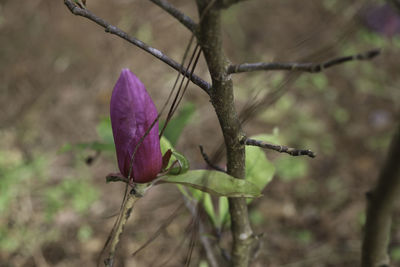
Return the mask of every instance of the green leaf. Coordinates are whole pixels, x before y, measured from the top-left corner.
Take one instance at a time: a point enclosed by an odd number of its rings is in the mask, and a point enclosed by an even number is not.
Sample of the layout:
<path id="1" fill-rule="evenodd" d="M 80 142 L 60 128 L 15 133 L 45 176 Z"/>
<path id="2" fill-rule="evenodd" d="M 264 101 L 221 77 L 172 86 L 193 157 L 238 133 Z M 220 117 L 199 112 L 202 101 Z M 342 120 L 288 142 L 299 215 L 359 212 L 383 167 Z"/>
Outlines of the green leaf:
<path id="1" fill-rule="evenodd" d="M 252 198 L 261 196 L 261 192 L 259 188 L 255 185 L 248 181 L 242 179 L 238 179 L 228 175 L 228 174 L 222 172 L 209 170 L 193 170 L 176 176 L 170 175 L 166 175 L 160 182 L 180 184 L 192 187 L 200 190 L 206 192 L 219 196 L 236 197 L 247 197 Z"/>
<path id="2" fill-rule="evenodd" d="M 174 149 L 170 142 L 169 141 L 166 137 L 162 136 L 160 140 L 160 145 L 162 154 L 165 154 L 170 148 L 173 152 Z"/>
<path id="3" fill-rule="evenodd" d="M 168 125 L 165 130 L 164 135 L 170 142 L 173 146 L 175 146 L 181 134 L 181 133 L 185 126 L 190 120 L 193 116 L 195 112 L 195 105 L 192 103 L 186 103 L 182 108 L 178 114 L 174 118 L 169 121 Z"/>
<path id="4" fill-rule="evenodd" d="M 218 209 L 219 213 L 219 225 L 217 226 L 222 227 L 225 223 L 225 222 L 229 220 L 229 205 L 228 198 L 226 197 L 220 197 L 219 200 L 219 205 Z"/>
<path id="5" fill-rule="evenodd" d="M 174 156 L 176 160 L 176 162 L 174 166 L 177 165 L 177 167 L 174 167 L 169 170 L 168 174 L 175 175 L 177 175 L 182 174 L 188 171 L 190 167 L 189 161 L 181 154 L 175 151 L 172 151 L 172 156 Z M 171 163 L 174 164 L 174 162 Z"/>
<path id="6" fill-rule="evenodd" d="M 111 120 L 109 116 L 101 119 L 100 123 L 96 126 L 96 130 L 98 135 L 103 142 L 107 144 L 114 144 L 114 142 L 111 124 Z"/>
<path id="7" fill-rule="evenodd" d="M 213 225 L 217 225 L 218 223 L 218 219 L 216 214 L 215 213 L 214 207 L 210 194 L 202 192 L 202 198 L 201 198 L 204 209 L 207 213 L 211 219 L 211 220 L 213 223 Z M 192 189 L 195 190 L 197 189 Z M 199 191 L 198 189 L 197 191 Z"/>
<path id="8" fill-rule="evenodd" d="M 100 123 L 96 127 L 96 131 L 102 141 L 96 141 L 84 143 L 72 144 L 67 143 L 63 145 L 63 147 L 59 151 L 59 153 L 63 153 L 75 150 L 82 151 L 87 149 L 91 149 L 97 151 L 115 151 L 115 147 L 113 137 L 110 117 L 106 117 L 101 119 Z"/>
<path id="9" fill-rule="evenodd" d="M 275 167 L 267 158 L 262 148 L 253 146 L 246 146 L 246 180 L 254 184 L 263 190 L 266 185 L 271 181 L 275 172 Z M 276 142 L 277 137 L 274 135 L 269 135 L 265 134 L 263 135 L 259 135 L 250 137 L 253 139 L 260 140 L 266 142 Z"/>
<path id="10" fill-rule="evenodd" d="M 163 136 L 162 135 L 160 142 L 161 150 L 162 154 L 164 154 L 170 149 L 172 152 L 172 154 L 168 165 L 166 169 L 171 168 L 168 172 L 168 174 L 175 175 L 181 174 L 188 171 L 190 167 L 189 161 L 187 160 L 185 156 L 181 154 L 176 151 L 175 150 L 171 144 L 168 139 Z M 172 168 L 170 167 L 174 164 Z"/>

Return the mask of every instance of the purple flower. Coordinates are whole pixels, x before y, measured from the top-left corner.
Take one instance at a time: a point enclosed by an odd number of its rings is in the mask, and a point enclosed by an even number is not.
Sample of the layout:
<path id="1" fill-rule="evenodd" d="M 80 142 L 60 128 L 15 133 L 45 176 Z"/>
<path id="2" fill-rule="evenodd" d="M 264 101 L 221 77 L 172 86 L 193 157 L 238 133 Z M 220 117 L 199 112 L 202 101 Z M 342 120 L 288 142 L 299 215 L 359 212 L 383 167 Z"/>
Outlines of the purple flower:
<path id="1" fill-rule="evenodd" d="M 371 6 L 365 10 L 364 9 L 363 15 L 365 23 L 368 28 L 381 34 L 385 36 L 390 37 L 400 33 L 400 17 L 398 13 L 394 10 L 392 6 L 388 4 L 380 6 Z"/>
<path id="2" fill-rule="evenodd" d="M 145 87 L 139 79 L 128 69 L 123 69 L 112 93 L 110 105 L 110 112 L 113 135 L 116 149 L 119 170 L 124 177 L 131 179 L 137 183 L 144 183 L 152 181 L 160 171 L 162 166 L 162 157 L 158 133 L 158 121 L 153 127 L 138 148 L 134 156 L 130 177 L 128 177 L 131 166 L 132 156 L 141 139 L 154 121 L 158 115 L 157 110 Z"/>

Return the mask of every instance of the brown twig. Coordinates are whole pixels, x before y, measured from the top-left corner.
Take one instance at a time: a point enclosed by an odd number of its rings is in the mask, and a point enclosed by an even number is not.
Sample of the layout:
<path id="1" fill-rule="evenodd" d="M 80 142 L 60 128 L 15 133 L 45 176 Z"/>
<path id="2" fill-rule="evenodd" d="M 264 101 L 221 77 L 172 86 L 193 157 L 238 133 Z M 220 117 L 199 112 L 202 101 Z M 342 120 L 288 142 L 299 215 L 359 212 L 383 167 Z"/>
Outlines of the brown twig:
<path id="1" fill-rule="evenodd" d="M 180 72 L 183 75 L 189 78 L 193 83 L 197 85 L 201 88 L 208 94 L 210 95 L 211 85 L 196 75 L 192 74 L 192 76 L 185 68 L 175 61 L 167 56 L 159 50 L 154 48 L 139 40 L 129 35 L 125 32 L 115 26 L 111 25 L 103 19 L 91 13 L 88 9 L 84 9 L 74 4 L 73 0 L 64 0 L 64 3 L 73 14 L 75 15 L 84 17 L 90 20 L 103 27 L 106 32 L 113 34 L 119 37 L 140 48 L 157 58 L 176 70 Z"/>
<path id="2" fill-rule="evenodd" d="M 245 63 L 237 65 L 230 65 L 228 68 L 228 73 L 232 74 L 237 73 L 257 71 L 280 70 L 297 71 L 301 71 L 313 73 L 321 72 L 325 69 L 344 63 L 356 60 L 368 60 L 373 58 L 380 54 L 380 49 L 375 49 L 366 52 L 354 55 L 347 56 L 335 58 L 322 63 L 266 63 L 262 62 L 256 63 Z"/>
<path id="3" fill-rule="evenodd" d="M 174 220 L 175 219 L 177 218 L 179 214 L 178 214 L 184 205 L 183 201 L 171 214 L 167 219 L 165 219 L 158 229 L 147 239 L 147 241 L 132 253 L 131 252 L 131 256 L 135 256 L 144 249 L 156 239 Z"/>
<path id="4" fill-rule="evenodd" d="M 198 26 L 192 19 L 177 9 L 171 4 L 168 2 L 164 0 L 149 0 L 152 2 L 157 5 L 179 21 L 179 22 L 187 28 L 188 28 L 194 35 L 196 31 Z"/>
<path id="5" fill-rule="evenodd" d="M 193 201 L 189 199 L 184 195 L 183 196 L 185 205 L 191 213 L 193 218 L 197 221 L 198 224 L 200 240 L 204 249 L 205 250 L 208 261 L 211 267 L 218 267 L 219 265 L 212 244 L 211 244 L 206 232 L 205 227 L 198 213 L 198 204 Z"/>
<path id="6" fill-rule="evenodd" d="M 216 165 L 211 162 L 208 156 L 204 151 L 203 146 L 199 145 L 200 152 L 204 160 L 207 164 L 208 165 L 212 168 L 219 171 L 223 172 L 227 172 L 224 169 Z"/>
<path id="7" fill-rule="evenodd" d="M 315 153 L 310 150 L 303 150 L 292 148 L 286 146 L 280 145 L 276 145 L 257 140 L 247 138 L 243 141 L 245 145 L 262 147 L 263 148 L 270 149 L 278 152 L 285 153 L 289 154 L 293 156 L 301 156 L 306 155 L 312 158 L 316 157 Z"/>

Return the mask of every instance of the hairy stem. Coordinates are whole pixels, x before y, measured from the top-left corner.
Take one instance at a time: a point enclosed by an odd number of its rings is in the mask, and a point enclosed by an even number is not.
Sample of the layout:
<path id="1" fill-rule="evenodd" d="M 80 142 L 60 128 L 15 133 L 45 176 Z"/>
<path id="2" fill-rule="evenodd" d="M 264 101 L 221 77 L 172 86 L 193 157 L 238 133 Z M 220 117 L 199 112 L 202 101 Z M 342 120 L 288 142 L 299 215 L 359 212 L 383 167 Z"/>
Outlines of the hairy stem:
<path id="1" fill-rule="evenodd" d="M 227 71 L 228 62 L 223 52 L 221 26 L 220 10 L 210 5 L 213 0 L 208 1 L 196 0 L 201 18 L 198 38 L 204 54 L 210 73 L 212 80 L 211 101 L 215 109 L 223 133 L 227 154 L 227 173 L 237 178 L 245 179 L 245 146 L 240 142 L 243 136 L 238 116 L 234 104 L 233 83 Z M 230 198 L 229 202 L 231 218 L 231 229 L 233 238 L 232 257 L 232 261 L 231 266 L 241 267 L 248 266 L 250 258 L 250 248 L 254 240 L 254 236 L 249 221 L 246 200 L 243 198 Z"/>

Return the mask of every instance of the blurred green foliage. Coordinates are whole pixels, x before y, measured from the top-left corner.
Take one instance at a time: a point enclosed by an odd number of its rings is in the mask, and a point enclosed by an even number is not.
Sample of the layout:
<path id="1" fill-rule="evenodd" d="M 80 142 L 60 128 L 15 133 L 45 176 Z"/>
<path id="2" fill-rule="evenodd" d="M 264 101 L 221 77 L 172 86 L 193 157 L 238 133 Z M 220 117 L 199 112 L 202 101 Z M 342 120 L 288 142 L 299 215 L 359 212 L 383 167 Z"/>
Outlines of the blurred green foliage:
<path id="1" fill-rule="evenodd" d="M 84 242 L 90 239 L 93 233 L 93 232 L 92 228 L 88 225 L 85 224 L 85 225 L 80 226 L 79 230 L 78 231 L 78 235 L 77 233 L 78 239 L 82 242 Z"/>
<path id="2" fill-rule="evenodd" d="M 398 245 L 390 249 L 390 253 L 391 259 L 395 262 L 400 262 L 400 246 Z"/>
<path id="3" fill-rule="evenodd" d="M 250 210 L 249 215 L 250 220 L 252 224 L 258 226 L 258 225 L 262 225 L 265 221 L 265 219 L 264 215 L 261 211 L 254 209 L 255 210 Z"/>
<path id="4" fill-rule="evenodd" d="M 72 144 L 68 143 L 64 144 L 62 148 L 60 149 L 60 153 L 64 153 L 72 150 L 78 152 L 83 151 L 88 149 L 96 151 L 114 152 L 115 148 L 112 131 L 110 117 L 103 117 L 100 121 L 96 128 L 97 133 L 99 137 L 100 141 L 93 141 L 84 143 Z"/>
<path id="5" fill-rule="evenodd" d="M 93 203 L 98 197 L 98 191 L 83 175 L 82 178 L 74 177 L 64 177 L 59 181 L 54 181 L 49 173 L 51 168 L 51 160 L 45 156 L 37 157 L 28 162 L 24 161 L 21 155 L 15 151 L 9 150 L 0 151 L 0 211 L 1 215 L 0 222 L 0 250 L 6 252 L 20 251 L 23 250 L 28 252 L 35 248 L 39 248 L 42 243 L 55 240 L 59 238 L 59 230 L 56 225 L 55 220 L 55 215 L 59 214 L 66 210 L 71 211 L 79 216 L 85 216 Z"/>
<path id="6" fill-rule="evenodd" d="M 295 158 L 293 157 L 287 156 L 283 156 L 278 158 L 275 162 L 277 170 L 277 174 L 282 180 L 287 181 L 288 181 L 306 176 L 308 173 L 308 163 L 309 159 L 308 158 L 300 157 Z"/>
<path id="7" fill-rule="evenodd" d="M 88 210 L 90 206 L 98 197 L 98 193 L 96 189 L 88 182 L 82 179 L 69 178 L 65 178 L 61 183 L 53 187 L 49 190 L 43 192 L 43 196 L 46 204 L 46 216 L 48 220 L 51 220 L 56 213 L 65 207 L 70 207 L 75 211 L 80 214 L 84 214 Z"/>
<path id="8" fill-rule="evenodd" d="M 313 237 L 312 231 L 304 229 L 302 230 L 295 230 L 293 233 L 294 236 L 296 240 L 305 245 L 310 243 L 312 241 Z"/>
<path id="9" fill-rule="evenodd" d="M 184 128 L 190 121 L 195 113 L 195 105 L 190 102 L 186 102 L 182 107 L 178 113 L 170 120 L 164 132 L 164 136 L 168 139 L 172 146 L 175 147 Z"/>

